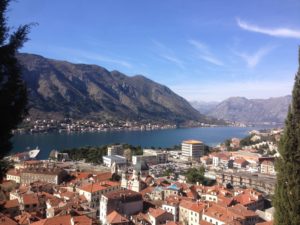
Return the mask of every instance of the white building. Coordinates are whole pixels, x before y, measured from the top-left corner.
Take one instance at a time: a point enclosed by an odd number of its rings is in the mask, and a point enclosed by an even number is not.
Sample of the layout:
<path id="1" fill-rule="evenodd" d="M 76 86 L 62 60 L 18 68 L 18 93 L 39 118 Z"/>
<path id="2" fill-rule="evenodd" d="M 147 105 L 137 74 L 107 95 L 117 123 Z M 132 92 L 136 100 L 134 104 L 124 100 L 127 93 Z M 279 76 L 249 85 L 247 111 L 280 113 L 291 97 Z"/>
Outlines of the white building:
<path id="1" fill-rule="evenodd" d="M 109 146 L 107 149 L 107 154 L 108 156 L 117 155 L 123 155 L 124 152 L 123 147 L 122 145 L 111 145 L 113 146 Z"/>
<path id="2" fill-rule="evenodd" d="M 108 167 L 110 167 L 114 164 L 112 163 L 116 163 L 117 166 L 126 164 L 127 161 L 125 157 L 118 155 L 112 155 L 110 156 L 103 156 L 103 164 Z"/>
<path id="3" fill-rule="evenodd" d="M 183 141 L 181 145 L 182 153 L 182 159 L 187 161 L 190 160 L 200 161 L 200 157 L 204 155 L 204 144 L 202 141 L 194 140 L 185 140 L 187 141 Z"/>
<path id="4" fill-rule="evenodd" d="M 6 175 L 6 179 L 8 180 L 12 180 L 16 182 L 16 183 L 20 183 L 21 181 L 20 175 L 20 171 L 19 171 L 15 169 L 12 169 L 8 171 Z"/>
<path id="5" fill-rule="evenodd" d="M 133 165 L 135 165 L 139 162 L 143 161 L 147 162 L 147 164 L 155 165 L 156 164 L 166 163 L 168 160 L 168 153 L 160 150 L 147 149 L 143 149 L 143 155 L 136 155 L 132 156 L 132 161 Z"/>

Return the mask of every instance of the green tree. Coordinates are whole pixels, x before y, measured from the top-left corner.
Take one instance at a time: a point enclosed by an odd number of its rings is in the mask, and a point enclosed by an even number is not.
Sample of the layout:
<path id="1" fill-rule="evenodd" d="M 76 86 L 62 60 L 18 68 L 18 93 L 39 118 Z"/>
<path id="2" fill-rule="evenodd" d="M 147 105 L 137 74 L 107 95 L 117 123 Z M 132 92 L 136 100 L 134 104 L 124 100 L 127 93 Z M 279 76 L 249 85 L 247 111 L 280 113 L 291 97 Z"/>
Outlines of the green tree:
<path id="1" fill-rule="evenodd" d="M 186 176 L 188 183 L 195 183 L 197 182 L 202 183 L 204 181 L 204 177 L 205 169 L 204 167 L 199 167 L 201 168 L 196 169 L 198 168 L 191 168 L 187 171 Z"/>
<path id="2" fill-rule="evenodd" d="M 0 116 L 0 150 L 0 168 L 1 173 L 0 176 L 0 181 L 4 174 L 6 163 L 2 160 L 4 156 L 6 156 L 12 148 L 12 144 L 10 140 L 12 136 L 12 130 L 16 128 L 18 124 L 22 122 L 27 112 L 27 89 L 21 77 L 21 72 L 16 55 L 17 52 L 27 40 L 27 36 L 30 27 L 29 25 L 19 26 L 18 29 L 10 34 L 10 29 L 7 24 L 7 20 L 6 13 L 10 0 L 1 0 L 0 3 Z"/>
<path id="3" fill-rule="evenodd" d="M 295 77 L 295 81 L 292 96 L 292 102 L 288 112 L 287 118 L 285 124 L 285 128 L 284 133 L 280 141 L 279 149 L 280 155 L 276 163 L 277 179 L 273 204 L 275 208 L 275 225 L 300 225 L 300 46 L 299 48 L 299 67 L 298 72 Z"/>

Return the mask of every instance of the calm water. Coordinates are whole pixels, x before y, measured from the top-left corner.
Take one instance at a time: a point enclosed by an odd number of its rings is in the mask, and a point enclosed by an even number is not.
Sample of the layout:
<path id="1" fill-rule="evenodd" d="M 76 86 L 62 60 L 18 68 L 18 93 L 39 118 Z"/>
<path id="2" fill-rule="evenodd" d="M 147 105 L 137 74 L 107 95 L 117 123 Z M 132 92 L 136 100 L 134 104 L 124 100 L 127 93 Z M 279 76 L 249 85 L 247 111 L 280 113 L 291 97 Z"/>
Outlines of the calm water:
<path id="1" fill-rule="evenodd" d="M 140 145 L 143 147 L 169 147 L 180 144 L 182 140 L 189 139 L 196 139 L 204 141 L 208 145 L 213 146 L 218 144 L 231 137 L 237 137 L 239 138 L 247 136 L 249 130 L 262 128 L 254 127 L 243 128 L 233 127 L 217 127 L 213 128 L 188 128 L 164 130 L 146 131 L 126 131 L 114 132 L 92 133 L 74 133 L 70 134 L 64 133 L 37 134 L 29 135 L 17 135 L 13 137 L 14 152 L 18 152 L 26 150 L 27 147 L 34 148 L 37 146 L 41 149 L 38 159 L 44 159 L 48 158 L 49 152 L 53 149 L 62 150 L 60 149 L 91 145 L 89 146 L 96 146 L 115 143 L 126 143 L 134 145 Z"/>

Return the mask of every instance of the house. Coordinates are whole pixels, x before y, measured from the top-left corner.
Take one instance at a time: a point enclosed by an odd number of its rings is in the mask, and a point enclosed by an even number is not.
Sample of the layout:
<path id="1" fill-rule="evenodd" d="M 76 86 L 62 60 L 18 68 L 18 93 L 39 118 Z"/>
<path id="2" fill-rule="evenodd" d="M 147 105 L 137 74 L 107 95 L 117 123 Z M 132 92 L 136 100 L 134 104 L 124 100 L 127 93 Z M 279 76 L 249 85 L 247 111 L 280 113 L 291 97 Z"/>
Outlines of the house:
<path id="1" fill-rule="evenodd" d="M 167 212 L 171 213 L 173 216 L 173 221 L 178 221 L 179 219 L 179 206 L 181 199 L 176 195 L 172 195 L 174 196 L 169 196 L 169 197 L 165 199 L 164 203 L 162 205 L 162 209 L 163 209 Z"/>
<path id="2" fill-rule="evenodd" d="M 115 210 L 119 213 L 126 216 L 130 216 L 143 210 L 143 199 L 141 194 L 140 193 L 129 190 L 125 189 L 127 190 L 120 190 L 114 191 L 107 193 L 102 194 L 100 202 L 100 206 L 99 210 L 100 212 L 100 216 L 99 218 L 102 224 L 106 224 L 107 222 L 107 215 L 108 215 Z"/>
<path id="3" fill-rule="evenodd" d="M 202 217 L 202 213 L 205 208 L 205 203 L 198 201 L 191 201 L 183 200 L 180 202 L 179 209 L 179 221 L 183 223 L 183 224 L 192 225 L 198 225 Z"/>
<path id="4" fill-rule="evenodd" d="M 234 159 L 233 163 L 233 167 L 235 168 L 242 169 L 240 168 L 245 168 L 249 163 L 248 161 L 243 158 L 237 158 L 235 159 Z"/>
<path id="5" fill-rule="evenodd" d="M 230 154 L 225 152 L 218 152 L 220 153 L 215 153 L 211 154 L 213 166 L 217 167 L 222 166 L 227 167 L 231 167 L 231 164 L 232 162 L 230 158 Z"/>
<path id="6" fill-rule="evenodd" d="M 18 199 L 14 199 L 12 200 L 7 200 L 2 206 L 2 214 L 3 212 L 6 216 L 7 215 L 12 218 L 20 214 L 20 205 Z"/>
<path id="7" fill-rule="evenodd" d="M 129 225 L 130 223 L 130 221 L 125 217 L 120 214 L 116 211 L 112 211 L 108 216 L 107 214 L 107 225 Z"/>
<path id="8" fill-rule="evenodd" d="M 78 189 L 79 194 L 84 196 L 87 200 L 89 202 L 89 206 L 93 208 L 98 208 L 101 196 L 103 193 L 107 193 L 113 191 L 120 190 L 120 183 L 116 182 L 108 181 L 104 182 L 98 183 L 93 183 L 85 185 L 79 188 Z"/>
<path id="9" fill-rule="evenodd" d="M 263 194 L 259 192 L 252 189 L 248 189 L 244 190 L 235 196 L 234 197 L 234 201 L 242 205 L 248 209 L 254 211 L 259 209 L 260 210 L 264 209 L 264 200 L 262 195 Z"/>
<path id="10" fill-rule="evenodd" d="M 38 212 L 40 209 L 40 204 L 39 199 L 37 195 L 38 194 L 32 193 L 30 194 L 24 194 L 21 198 L 21 210 L 23 210 L 27 212 Z"/>
<path id="11" fill-rule="evenodd" d="M 72 217 L 71 215 L 60 215 L 62 216 L 58 216 L 51 218 L 43 219 L 39 221 L 30 224 L 33 225 L 76 225 L 92 225 L 92 219 L 91 219 L 84 215 L 80 216 L 76 216 Z"/>
<path id="12" fill-rule="evenodd" d="M 202 220 L 203 220 L 211 224 L 216 225 L 234 224 L 236 222 L 245 225 L 254 225 L 258 222 L 259 218 L 254 211 L 249 210 L 241 205 L 240 204 L 229 207 L 222 206 L 218 204 L 212 204 L 207 208 L 205 209 L 203 213 Z M 204 224 L 206 223 L 201 223 Z"/>
<path id="13" fill-rule="evenodd" d="M 262 160 L 260 167 L 260 172 L 264 174 L 267 174 L 272 175 L 276 174 L 275 169 L 275 158 L 271 157 L 270 158 L 266 158 Z"/>
<path id="14" fill-rule="evenodd" d="M 18 225 L 18 223 L 8 217 L 1 213 L 0 214 L 0 224 L 3 225 Z"/>
<path id="15" fill-rule="evenodd" d="M 149 222 L 150 220 L 151 225 L 156 225 L 165 224 L 167 220 L 168 221 L 173 220 L 173 215 L 171 213 L 167 212 L 164 210 L 160 208 L 150 208 L 148 212 Z"/>

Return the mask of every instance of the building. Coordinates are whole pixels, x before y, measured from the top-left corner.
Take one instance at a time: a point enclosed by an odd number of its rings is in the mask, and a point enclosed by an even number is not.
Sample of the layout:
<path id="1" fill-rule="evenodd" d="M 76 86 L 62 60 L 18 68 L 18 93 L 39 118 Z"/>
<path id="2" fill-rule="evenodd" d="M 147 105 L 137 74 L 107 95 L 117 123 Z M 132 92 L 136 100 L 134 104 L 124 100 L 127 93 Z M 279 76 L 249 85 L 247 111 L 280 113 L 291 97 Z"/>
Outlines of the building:
<path id="1" fill-rule="evenodd" d="M 162 205 L 162 209 L 163 209 L 168 212 L 172 214 L 173 216 L 173 221 L 178 221 L 179 219 L 179 207 L 180 201 L 179 196 L 175 195 L 167 197 Z"/>
<path id="2" fill-rule="evenodd" d="M 142 164 L 138 163 L 135 167 L 131 176 L 126 170 L 123 174 L 122 172 L 121 186 L 122 188 L 134 191 L 139 192 L 147 187 L 147 184 L 141 179 L 141 175 L 146 175 L 147 177 L 147 172 L 144 171 L 149 171 L 149 168 L 147 164 L 143 160 Z"/>
<path id="3" fill-rule="evenodd" d="M 217 172 L 216 175 L 216 179 L 217 183 L 225 186 L 229 184 L 235 187 L 237 187 L 254 188 L 266 193 L 270 194 L 274 193 L 275 186 L 276 180 L 276 176 L 259 174 L 243 172 L 236 173 L 230 172 Z"/>
<path id="4" fill-rule="evenodd" d="M 190 160 L 200 161 L 200 157 L 204 155 L 204 144 L 202 141 L 194 140 L 184 140 L 181 145 L 182 155 L 182 159 L 187 161 Z"/>
<path id="5" fill-rule="evenodd" d="M 38 194 L 32 193 L 30 194 L 25 194 L 21 197 L 21 201 L 20 206 L 21 204 L 21 210 L 23 210 L 27 212 L 39 212 L 40 208 L 40 204 L 39 199 L 37 195 Z"/>
<path id="6" fill-rule="evenodd" d="M 215 225 L 236 224 L 251 225 L 255 225 L 259 220 L 259 218 L 255 212 L 247 209 L 241 205 L 235 205 L 231 207 L 227 207 L 216 204 L 212 204 L 211 206 L 204 210 L 203 214 L 202 219 L 203 220 L 210 223 L 211 224 Z"/>
<path id="7" fill-rule="evenodd" d="M 264 174 L 276 175 L 274 174 L 276 174 L 275 169 L 275 158 L 271 158 L 271 157 L 269 158 L 264 158 L 260 159 L 261 164 L 260 165 L 260 172 Z"/>
<path id="8" fill-rule="evenodd" d="M 21 173 L 21 177 L 20 177 L 22 185 L 23 184 L 28 184 L 32 183 L 36 181 L 41 181 L 53 184 L 58 184 L 62 183 L 67 176 L 68 175 L 66 171 L 60 168 L 55 167 L 53 168 L 40 167 L 36 168 L 31 167 L 24 169 Z"/>
<path id="9" fill-rule="evenodd" d="M 101 157 L 103 158 L 103 164 L 108 167 L 111 167 L 114 163 L 118 166 L 122 166 L 126 164 L 127 162 L 126 158 L 122 156 L 118 155 L 109 155 Z"/>
<path id="10" fill-rule="evenodd" d="M 165 152 L 160 150 L 146 149 L 143 150 L 143 155 L 136 155 L 132 156 L 132 161 L 133 165 L 135 165 L 139 162 L 144 161 L 151 165 L 166 163 L 168 160 L 168 153 Z"/>
<path id="11" fill-rule="evenodd" d="M 122 145 L 114 145 L 107 147 L 107 156 L 119 155 L 123 155 L 124 154 L 124 150 Z"/>
<path id="12" fill-rule="evenodd" d="M 212 159 L 212 163 L 214 167 L 231 167 L 232 162 L 230 158 L 230 153 L 224 152 L 216 152 L 218 153 L 214 153 L 210 154 L 210 156 Z"/>
<path id="13" fill-rule="evenodd" d="M 243 158 L 237 158 L 235 159 L 234 159 L 233 163 L 233 167 L 235 168 L 242 169 L 240 168 L 245 168 L 249 163 L 248 161 Z"/>
<path id="14" fill-rule="evenodd" d="M 78 189 L 79 194 L 84 196 L 87 200 L 89 203 L 89 207 L 98 209 L 100 200 L 103 193 L 107 193 L 113 191 L 120 190 L 120 183 L 116 182 L 106 181 L 108 182 L 96 183 L 88 184 L 83 186 L 79 188 Z"/>
<path id="15" fill-rule="evenodd" d="M 244 189 L 246 190 L 242 190 L 236 193 L 236 196 L 234 196 L 234 200 L 235 202 L 240 204 L 247 208 L 247 209 L 255 211 L 256 210 L 260 210 L 264 209 L 264 199 L 261 193 L 252 189 Z"/>
<path id="16" fill-rule="evenodd" d="M 6 179 L 8 180 L 12 180 L 16 182 L 16 183 L 20 183 L 21 181 L 20 171 L 16 169 L 12 169 L 8 171 L 7 171 L 6 175 Z"/>
<path id="17" fill-rule="evenodd" d="M 76 225 L 85 225 L 92 224 L 92 219 L 91 219 L 84 215 L 78 216 L 65 215 L 61 215 L 51 218 L 43 219 L 39 221 L 31 223 L 31 225 Z"/>
<path id="18" fill-rule="evenodd" d="M 251 152 L 247 150 L 241 150 L 239 151 L 232 151 L 231 154 L 233 158 L 244 158 L 246 160 L 251 163 L 255 163 L 259 161 L 259 159 L 261 156 L 262 155 L 254 152 Z"/>
<path id="19" fill-rule="evenodd" d="M 167 220 L 168 221 L 173 220 L 173 215 L 171 213 L 167 212 L 164 210 L 160 208 L 150 208 L 148 212 L 148 219 L 151 224 L 152 225 L 156 225 L 165 224 Z"/>
<path id="20" fill-rule="evenodd" d="M 196 202 L 184 200 L 183 199 L 180 203 L 179 208 L 179 222 L 182 222 L 183 224 L 192 225 L 198 225 L 200 222 L 202 217 L 202 213 L 205 208 L 205 204 L 201 202 L 198 201 Z"/>
<path id="21" fill-rule="evenodd" d="M 8 200 L 2 205 L 1 203 L 0 206 L 3 214 L 4 213 L 5 215 L 9 215 L 9 217 L 13 218 L 18 215 L 20 214 L 20 205 L 18 199 L 14 199 L 12 200 Z"/>
<path id="22" fill-rule="evenodd" d="M 143 202 L 142 195 L 139 193 L 134 191 L 128 190 L 117 190 L 119 191 L 115 191 L 108 193 L 106 193 L 101 196 L 100 205 L 99 212 L 100 210 L 100 217 L 99 217 L 102 224 L 106 224 L 107 222 L 107 215 L 108 215 L 114 211 L 114 210 L 121 214 L 126 216 L 130 216 L 137 213 L 142 211 L 143 209 Z"/>
<path id="23" fill-rule="evenodd" d="M 107 225 L 130 225 L 130 221 L 126 218 L 120 214 L 116 211 L 114 211 L 110 213 L 107 217 Z"/>

